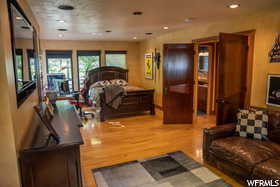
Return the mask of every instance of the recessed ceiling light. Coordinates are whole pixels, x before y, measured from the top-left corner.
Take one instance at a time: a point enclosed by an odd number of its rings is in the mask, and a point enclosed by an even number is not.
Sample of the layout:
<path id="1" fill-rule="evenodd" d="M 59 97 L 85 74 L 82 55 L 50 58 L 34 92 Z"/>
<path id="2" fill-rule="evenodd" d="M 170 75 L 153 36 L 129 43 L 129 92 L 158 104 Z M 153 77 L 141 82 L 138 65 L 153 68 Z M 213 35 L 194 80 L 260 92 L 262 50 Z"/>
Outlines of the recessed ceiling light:
<path id="1" fill-rule="evenodd" d="M 105 32 L 109 33 L 113 31 L 110 30 L 106 30 Z"/>
<path id="2" fill-rule="evenodd" d="M 132 13 L 134 14 L 132 15 L 142 15 L 144 13 L 140 11 L 136 11 Z"/>
<path id="3" fill-rule="evenodd" d="M 190 22 L 194 20 L 194 18 L 187 18 L 183 21 L 188 22 Z"/>
<path id="4" fill-rule="evenodd" d="M 63 20 L 57 20 L 58 22 L 62 23 L 66 22 Z"/>
<path id="5" fill-rule="evenodd" d="M 149 32 L 144 34 L 148 35 L 152 35 L 154 33 Z"/>
<path id="6" fill-rule="evenodd" d="M 18 16 L 16 16 L 16 20 L 22 20 L 22 17 Z"/>
<path id="7" fill-rule="evenodd" d="M 63 29 L 56 29 L 59 31 L 67 31 L 69 30 L 65 29 L 61 28 Z"/>
<path id="8" fill-rule="evenodd" d="M 61 34 L 59 34 L 58 37 L 62 38 L 64 36 Z"/>
<path id="9" fill-rule="evenodd" d="M 133 37 L 133 39 L 137 39 L 137 37 Z"/>
<path id="10" fill-rule="evenodd" d="M 75 8 L 73 6 L 69 5 L 59 5 L 58 8 L 62 10 L 72 10 Z"/>
<path id="11" fill-rule="evenodd" d="M 240 4 L 232 4 L 227 6 L 230 8 L 233 9 L 240 7 Z"/>
<path id="12" fill-rule="evenodd" d="M 170 28 L 166 26 L 162 28 L 164 29 L 165 30 L 169 29 Z"/>

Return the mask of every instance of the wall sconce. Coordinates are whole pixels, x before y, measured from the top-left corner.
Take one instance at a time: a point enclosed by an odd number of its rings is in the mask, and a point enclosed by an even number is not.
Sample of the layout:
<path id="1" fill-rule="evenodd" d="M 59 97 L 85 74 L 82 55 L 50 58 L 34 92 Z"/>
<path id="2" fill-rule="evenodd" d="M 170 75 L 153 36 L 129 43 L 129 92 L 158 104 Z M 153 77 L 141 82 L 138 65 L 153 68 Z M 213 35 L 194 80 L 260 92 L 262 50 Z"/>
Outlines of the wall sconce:
<path id="1" fill-rule="evenodd" d="M 160 64 L 161 58 L 160 60 L 161 56 L 160 52 L 159 51 L 158 53 L 156 47 L 155 49 L 154 62 L 158 70 L 160 69 Z"/>

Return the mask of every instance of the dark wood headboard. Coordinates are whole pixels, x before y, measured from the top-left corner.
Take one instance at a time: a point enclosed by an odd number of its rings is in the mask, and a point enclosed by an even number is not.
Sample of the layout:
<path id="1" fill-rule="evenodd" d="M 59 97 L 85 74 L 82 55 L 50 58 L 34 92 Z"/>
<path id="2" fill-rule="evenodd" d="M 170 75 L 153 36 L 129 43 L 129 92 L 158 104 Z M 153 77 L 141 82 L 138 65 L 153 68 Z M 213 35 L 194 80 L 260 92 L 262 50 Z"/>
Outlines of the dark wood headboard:
<path id="1" fill-rule="evenodd" d="M 91 85 L 98 81 L 106 80 L 121 79 L 128 81 L 128 70 L 119 67 L 107 66 L 103 66 L 105 67 L 101 67 L 93 69 L 88 72 L 88 79 L 87 86 L 89 89 L 90 85 Z"/>

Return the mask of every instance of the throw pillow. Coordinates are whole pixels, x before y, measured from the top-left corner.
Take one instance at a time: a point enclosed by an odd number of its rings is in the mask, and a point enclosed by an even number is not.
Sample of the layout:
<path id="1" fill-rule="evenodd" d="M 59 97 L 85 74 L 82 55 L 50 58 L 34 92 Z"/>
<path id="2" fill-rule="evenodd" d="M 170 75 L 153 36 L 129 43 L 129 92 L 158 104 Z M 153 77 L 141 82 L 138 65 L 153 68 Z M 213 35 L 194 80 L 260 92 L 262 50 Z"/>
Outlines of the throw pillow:
<path id="1" fill-rule="evenodd" d="M 244 109 L 240 109 L 237 115 L 237 123 L 236 130 L 237 134 L 241 137 L 257 139 L 262 140 L 267 140 L 268 130 L 267 132 L 268 124 L 268 113 L 262 110 L 250 109 L 248 110 Z"/>
<path id="2" fill-rule="evenodd" d="M 126 83 L 128 82 L 122 79 L 114 79 L 109 81 L 113 84 L 116 84 L 120 86 L 127 86 L 128 83 Z"/>
<path id="3" fill-rule="evenodd" d="M 94 83 L 92 86 L 93 87 L 102 87 L 107 86 L 111 84 L 110 81 L 106 80 L 102 80 L 104 81 L 99 81 Z"/>

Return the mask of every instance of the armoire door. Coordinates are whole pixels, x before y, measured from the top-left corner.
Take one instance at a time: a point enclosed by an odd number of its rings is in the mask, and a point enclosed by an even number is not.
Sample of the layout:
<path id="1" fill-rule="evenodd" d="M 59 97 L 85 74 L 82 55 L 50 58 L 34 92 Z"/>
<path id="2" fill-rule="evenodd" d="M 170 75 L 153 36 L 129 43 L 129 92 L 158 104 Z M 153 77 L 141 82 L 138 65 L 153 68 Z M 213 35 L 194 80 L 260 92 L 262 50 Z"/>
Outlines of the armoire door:
<path id="1" fill-rule="evenodd" d="M 217 72 L 217 86 L 216 109 L 216 121 L 217 125 L 229 123 L 236 122 L 236 115 L 239 108 L 243 108 L 245 103 L 246 89 L 246 77 L 247 67 L 248 45 L 248 37 L 243 35 L 233 34 L 229 34 L 221 33 L 219 36 L 219 52 Z"/>
<path id="2" fill-rule="evenodd" d="M 194 69 L 194 44 L 164 44 L 164 57 L 163 84 L 163 121 L 165 124 L 170 123 L 192 123 L 193 117 L 193 103 Z"/>

